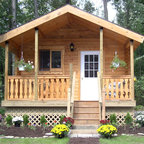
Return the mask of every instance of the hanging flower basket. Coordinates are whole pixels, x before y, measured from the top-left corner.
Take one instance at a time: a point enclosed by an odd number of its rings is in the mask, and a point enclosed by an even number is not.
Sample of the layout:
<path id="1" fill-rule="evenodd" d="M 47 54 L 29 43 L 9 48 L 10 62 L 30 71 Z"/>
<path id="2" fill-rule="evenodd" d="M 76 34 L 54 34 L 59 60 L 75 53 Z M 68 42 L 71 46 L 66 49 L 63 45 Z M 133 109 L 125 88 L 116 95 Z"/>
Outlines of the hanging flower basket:
<path id="1" fill-rule="evenodd" d="M 127 65 L 125 61 L 119 59 L 118 55 L 117 54 L 116 52 L 115 55 L 111 63 L 110 68 L 115 70 L 120 67 L 128 68 L 127 67 Z"/>
<path id="2" fill-rule="evenodd" d="M 15 65 L 17 68 L 18 66 L 19 71 L 25 71 L 29 72 L 33 70 L 34 68 L 33 62 L 28 61 L 28 63 L 25 62 L 24 59 L 20 59 L 22 60 L 16 62 Z"/>
<path id="3" fill-rule="evenodd" d="M 25 67 L 23 65 L 19 65 L 18 67 L 19 71 L 25 71 Z"/>

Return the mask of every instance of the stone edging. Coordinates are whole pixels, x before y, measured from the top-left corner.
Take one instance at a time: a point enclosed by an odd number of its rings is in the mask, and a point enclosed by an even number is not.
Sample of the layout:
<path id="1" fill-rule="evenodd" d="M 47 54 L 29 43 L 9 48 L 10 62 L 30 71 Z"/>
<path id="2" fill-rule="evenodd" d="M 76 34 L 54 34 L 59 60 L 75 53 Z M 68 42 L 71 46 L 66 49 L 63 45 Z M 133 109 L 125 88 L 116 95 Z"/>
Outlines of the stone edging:
<path id="1" fill-rule="evenodd" d="M 11 136 L 0 136 L 0 139 L 18 139 L 21 138 L 19 139 L 30 138 L 34 138 L 32 139 L 41 138 L 51 138 L 56 137 L 52 134 L 54 133 L 44 133 L 46 134 L 42 137 L 19 137 L 15 136 L 17 137 Z"/>

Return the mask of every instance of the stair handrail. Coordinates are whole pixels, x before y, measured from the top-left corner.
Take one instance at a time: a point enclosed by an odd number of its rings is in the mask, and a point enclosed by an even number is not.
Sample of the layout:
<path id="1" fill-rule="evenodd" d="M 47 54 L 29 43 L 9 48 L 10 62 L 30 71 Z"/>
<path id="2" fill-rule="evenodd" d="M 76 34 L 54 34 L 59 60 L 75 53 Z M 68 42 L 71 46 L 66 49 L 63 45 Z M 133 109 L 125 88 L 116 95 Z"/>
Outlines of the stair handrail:
<path id="1" fill-rule="evenodd" d="M 99 102 L 102 103 L 102 90 L 101 81 L 101 77 L 100 72 L 97 72 L 98 82 L 98 88 L 99 98 Z"/>
<path id="2" fill-rule="evenodd" d="M 71 116 L 73 119 L 73 115 L 74 103 L 74 98 L 75 86 L 75 82 L 76 72 L 73 72 L 72 81 L 71 94 Z"/>

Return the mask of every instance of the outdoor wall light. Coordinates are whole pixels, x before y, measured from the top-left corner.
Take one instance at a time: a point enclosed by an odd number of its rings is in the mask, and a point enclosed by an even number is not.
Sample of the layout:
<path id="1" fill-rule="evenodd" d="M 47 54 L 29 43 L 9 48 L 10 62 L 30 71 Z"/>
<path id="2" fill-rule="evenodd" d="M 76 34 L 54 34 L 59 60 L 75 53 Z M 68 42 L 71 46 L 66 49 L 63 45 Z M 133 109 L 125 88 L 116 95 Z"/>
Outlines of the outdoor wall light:
<path id="1" fill-rule="evenodd" d="M 74 51 L 75 47 L 74 49 L 74 44 L 72 42 L 70 45 L 70 51 Z"/>

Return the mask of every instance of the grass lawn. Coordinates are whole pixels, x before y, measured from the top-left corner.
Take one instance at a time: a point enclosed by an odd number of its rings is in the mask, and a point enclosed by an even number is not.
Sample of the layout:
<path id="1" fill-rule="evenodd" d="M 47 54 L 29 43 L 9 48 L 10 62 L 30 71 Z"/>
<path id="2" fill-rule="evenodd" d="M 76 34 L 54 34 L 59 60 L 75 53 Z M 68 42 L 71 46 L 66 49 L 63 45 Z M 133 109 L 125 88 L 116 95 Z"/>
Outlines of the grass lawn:
<path id="1" fill-rule="evenodd" d="M 67 144 L 69 142 L 69 138 L 67 137 L 65 138 L 60 139 L 56 138 L 38 138 L 34 139 L 30 138 L 20 139 L 0 139 L 0 144 Z"/>
<path id="2" fill-rule="evenodd" d="M 100 144 L 144 144 L 144 137 L 139 137 L 141 136 L 137 137 L 139 136 L 135 137 L 137 136 L 118 136 L 120 137 L 116 137 L 109 139 L 102 139 L 101 137 L 100 142 Z"/>

